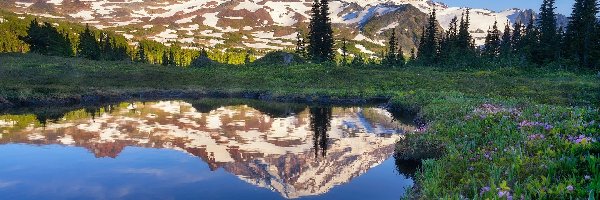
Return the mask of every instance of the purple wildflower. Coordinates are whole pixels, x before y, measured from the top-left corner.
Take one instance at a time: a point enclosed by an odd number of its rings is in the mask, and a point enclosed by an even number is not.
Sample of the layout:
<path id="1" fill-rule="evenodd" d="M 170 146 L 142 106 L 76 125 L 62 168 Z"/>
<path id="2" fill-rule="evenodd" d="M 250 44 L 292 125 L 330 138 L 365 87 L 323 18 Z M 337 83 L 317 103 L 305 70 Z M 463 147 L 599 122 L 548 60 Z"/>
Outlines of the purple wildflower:
<path id="1" fill-rule="evenodd" d="M 480 192 L 480 196 L 481 196 L 485 193 L 490 191 L 492 189 L 488 186 L 481 188 Z"/>
<path id="2" fill-rule="evenodd" d="M 572 191 L 574 190 L 574 187 L 572 185 L 568 185 L 566 188 L 567 190 Z"/>
<path id="3" fill-rule="evenodd" d="M 508 191 L 499 191 L 498 193 L 498 197 L 501 198 L 508 194 Z"/>
<path id="4" fill-rule="evenodd" d="M 590 180 L 591 178 L 591 176 L 589 175 L 585 175 L 584 178 L 586 180 Z"/>
<path id="5" fill-rule="evenodd" d="M 534 116 L 536 117 L 540 117 L 542 115 L 538 113 L 535 113 Z"/>

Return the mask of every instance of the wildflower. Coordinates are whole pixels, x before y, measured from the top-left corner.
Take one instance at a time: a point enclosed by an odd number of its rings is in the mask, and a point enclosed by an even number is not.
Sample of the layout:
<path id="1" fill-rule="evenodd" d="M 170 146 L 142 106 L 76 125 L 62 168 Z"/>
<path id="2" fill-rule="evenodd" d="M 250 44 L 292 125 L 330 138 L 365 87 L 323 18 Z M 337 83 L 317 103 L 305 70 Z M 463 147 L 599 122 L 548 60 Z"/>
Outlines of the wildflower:
<path id="1" fill-rule="evenodd" d="M 471 166 L 467 169 L 470 171 L 474 171 L 474 167 L 472 166 Z"/>
<path id="2" fill-rule="evenodd" d="M 591 178 L 591 176 L 589 175 L 585 175 L 584 178 L 586 180 L 590 180 Z"/>
<path id="3" fill-rule="evenodd" d="M 498 197 L 501 198 L 505 196 L 508 196 L 508 191 L 502 191 L 502 190 L 498 192 Z"/>
<path id="4" fill-rule="evenodd" d="M 566 188 L 567 190 L 572 191 L 574 190 L 574 187 L 572 185 L 568 185 Z"/>
<path id="5" fill-rule="evenodd" d="M 534 116 L 536 117 L 540 117 L 542 115 L 538 113 L 535 113 Z"/>
<path id="6" fill-rule="evenodd" d="M 553 126 L 549 124 L 545 124 L 544 127 L 545 130 L 550 131 L 553 127 Z"/>
<path id="7" fill-rule="evenodd" d="M 492 189 L 488 186 L 481 188 L 480 192 L 480 196 L 487 192 L 488 192 Z"/>

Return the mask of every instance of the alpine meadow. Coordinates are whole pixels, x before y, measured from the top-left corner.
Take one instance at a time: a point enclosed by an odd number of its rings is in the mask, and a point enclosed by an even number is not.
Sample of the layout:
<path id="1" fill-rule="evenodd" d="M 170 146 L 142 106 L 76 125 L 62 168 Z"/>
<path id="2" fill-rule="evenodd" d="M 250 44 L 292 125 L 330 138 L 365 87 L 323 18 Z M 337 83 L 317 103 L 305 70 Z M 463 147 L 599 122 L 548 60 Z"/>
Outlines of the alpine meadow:
<path id="1" fill-rule="evenodd" d="M 0 4 L 0 197 L 9 199 L 445 199 L 600 199 L 600 0 L 539 0 L 538 8 L 500 10 L 498 3 L 489 3 L 487 8 L 457 7 L 456 1 L 414 0 L 148 0 L 2 0 Z M 571 6 L 569 14 L 564 12 L 565 1 Z M 510 6 L 521 7 L 526 5 L 507 1 Z"/>

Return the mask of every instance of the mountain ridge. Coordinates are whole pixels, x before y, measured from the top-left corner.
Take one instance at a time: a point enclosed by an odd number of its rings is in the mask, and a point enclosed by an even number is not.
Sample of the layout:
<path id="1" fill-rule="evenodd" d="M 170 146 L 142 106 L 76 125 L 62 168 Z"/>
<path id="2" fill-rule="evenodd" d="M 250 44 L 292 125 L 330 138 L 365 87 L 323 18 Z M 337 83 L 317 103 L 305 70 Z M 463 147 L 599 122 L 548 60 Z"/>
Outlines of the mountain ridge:
<path id="1" fill-rule="evenodd" d="M 89 24 L 98 28 L 114 31 L 132 40 L 148 39 L 163 43 L 179 42 L 188 47 L 247 48 L 274 50 L 294 48 L 296 34 L 300 29 L 305 33 L 310 14 L 312 0 L 236 0 L 232 1 L 216 0 L 159 0 L 155 1 L 127 0 L 7 0 L 0 3 L 3 8 L 15 13 L 27 13 L 43 17 L 56 18 Z M 382 52 L 391 28 L 400 29 L 400 43 L 407 52 L 416 46 L 430 10 L 437 9 L 439 25 L 446 30 L 450 19 L 463 13 L 467 8 L 453 7 L 428 0 L 335 0 L 330 2 L 330 15 L 337 37 L 348 37 L 352 49 L 372 56 Z M 507 21 L 513 23 L 534 12 L 530 10 L 511 9 L 500 12 L 475 8 L 471 10 L 472 32 L 477 44 L 483 44 L 487 28 L 497 19 L 499 27 L 503 27 Z M 399 19 L 392 22 L 388 19 Z"/>

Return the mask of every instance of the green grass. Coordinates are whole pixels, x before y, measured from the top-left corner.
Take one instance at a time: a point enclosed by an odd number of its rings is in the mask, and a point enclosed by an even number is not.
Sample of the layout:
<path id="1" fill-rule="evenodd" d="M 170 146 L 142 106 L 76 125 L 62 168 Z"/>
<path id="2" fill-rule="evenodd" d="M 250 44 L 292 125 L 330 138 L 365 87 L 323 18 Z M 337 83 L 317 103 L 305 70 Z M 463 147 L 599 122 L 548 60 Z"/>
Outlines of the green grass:
<path id="1" fill-rule="evenodd" d="M 427 67 L 411 67 L 391 70 L 381 69 L 360 69 L 306 64 L 294 66 L 229 66 L 196 69 L 174 68 L 125 62 L 99 62 L 77 59 L 49 57 L 31 54 L 0 54 L 0 97 L 9 101 L 35 99 L 39 100 L 76 97 L 87 94 L 122 93 L 137 91 L 162 90 L 172 90 L 242 92 L 247 91 L 268 93 L 274 96 L 294 95 L 298 96 L 367 97 L 385 96 L 392 100 L 393 105 L 414 110 L 428 123 L 423 133 L 411 134 L 397 145 L 398 159 L 423 159 L 423 170 L 415 176 L 418 188 L 412 195 L 425 199 L 449 198 L 504 199 L 509 193 L 512 198 L 543 199 L 586 198 L 600 195 L 600 117 L 597 107 L 600 103 L 600 79 L 594 72 L 580 72 L 534 69 L 509 68 L 456 70 Z M 571 138 L 585 136 L 585 142 Z"/>

